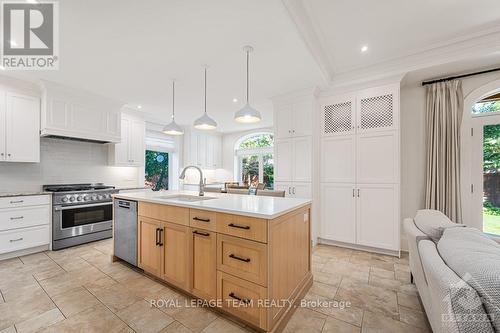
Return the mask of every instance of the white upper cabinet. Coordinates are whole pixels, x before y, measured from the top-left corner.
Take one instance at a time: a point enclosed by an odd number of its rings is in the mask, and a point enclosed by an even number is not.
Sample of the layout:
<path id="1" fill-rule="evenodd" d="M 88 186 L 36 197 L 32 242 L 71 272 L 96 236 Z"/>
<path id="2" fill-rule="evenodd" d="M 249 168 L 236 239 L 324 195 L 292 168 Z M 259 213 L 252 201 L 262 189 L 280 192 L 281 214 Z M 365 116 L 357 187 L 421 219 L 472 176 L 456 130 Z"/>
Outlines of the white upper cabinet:
<path id="1" fill-rule="evenodd" d="M 395 87 L 382 87 L 380 88 L 376 88 L 364 90 L 357 95 L 357 132 L 360 133 L 392 130 L 399 128 L 399 89 Z"/>
<path id="2" fill-rule="evenodd" d="M 355 134 L 356 122 L 356 97 L 351 95 L 346 96 L 338 96 L 330 98 L 324 101 L 321 110 L 321 134 L 323 137 L 330 136 L 343 136 L 351 134 Z"/>
<path id="3" fill-rule="evenodd" d="M 216 133 L 205 132 L 189 129 L 184 133 L 184 165 L 194 165 L 204 169 L 216 169 L 221 168 L 222 162 L 222 137 Z"/>
<path id="4" fill-rule="evenodd" d="M 312 137 L 307 136 L 305 137 L 297 137 L 292 140 L 293 144 L 293 150 L 292 154 L 293 158 L 292 162 L 293 168 L 293 182 L 310 182 L 312 179 Z"/>
<path id="5" fill-rule="evenodd" d="M 314 99 L 310 96 L 304 96 L 299 98 L 294 98 L 284 101 L 276 101 L 274 107 L 274 116 L 275 138 L 279 139 L 286 138 L 304 136 L 310 136 L 313 134 L 312 127 L 312 114 L 314 107 Z"/>
<path id="6" fill-rule="evenodd" d="M 13 162 L 40 162 L 40 98 L 12 92 L 0 92 L 0 161 Z"/>
<path id="7" fill-rule="evenodd" d="M 293 152 L 293 140 L 289 139 L 278 139 L 274 141 L 274 150 L 275 154 L 274 165 L 274 171 L 275 181 L 293 181 L 293 159 L 294 161 Z"/>
<path id="8" fill-rule="evenodd" d="M 145 146 L 145 120 L 125 114 L 123 114 L 121 121 L 121 142 L 116 144 L 110 144 L 108 157 L 110 165 L 123 166 L 140 166 L 144 164 Z"/>
<path id="9" fill-rule="evenodd" d="M 47 81 L 42 81 L 41 135 L 46 136 L 67 137 L 79 139 L 103 142 L 120 142 L 121 138 L 120 129 L 121 119 L 120 112 L 121 104 L 101 96 L 63 86 Z"/>

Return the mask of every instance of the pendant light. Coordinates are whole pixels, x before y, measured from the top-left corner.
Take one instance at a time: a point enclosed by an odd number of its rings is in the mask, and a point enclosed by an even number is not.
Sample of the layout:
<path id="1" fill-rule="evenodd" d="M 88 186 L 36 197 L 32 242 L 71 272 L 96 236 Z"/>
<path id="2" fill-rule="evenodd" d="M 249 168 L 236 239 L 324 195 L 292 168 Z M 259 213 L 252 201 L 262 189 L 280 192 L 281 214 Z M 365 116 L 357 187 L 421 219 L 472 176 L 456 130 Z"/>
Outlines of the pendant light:
<path id="1" fill-rule="evenodd" d="M 206 108 L 207 102 L 207 66 L 205 66 L 204 71 L 204 83 L 205 87 L 204 94 L 205 95 L 204 102 L 204 113 L 200 118 L 196 119 L 194 123 L 194 127 L 201 130 L 211 130 L 216 129 L 217 125 L 216 121 L 209 117 L 207 113 L 207 106 Z"/>
<path id="2" fill-rule="evenodd" d="M 246 52 L 246 60 L 247 64 L 246 69 L 246 105 L 235 114 L 234 120 L 241 123 L 255 123 L 261 121 L 261 115 L 259 111 L 250 106 L 249 101 L 249 53 L 253 51 L 253 46 L 246 46 L 242 49 Z"/>
<path id="3" fill-rule="evenodd" d="M 173 80 L 172 83 L 172 121 L 167 125 L 163 128 L 163 133 L 170 135 L 183 135 L 184 131 L 183 130 L 175 121 L 175 80 Z"/>

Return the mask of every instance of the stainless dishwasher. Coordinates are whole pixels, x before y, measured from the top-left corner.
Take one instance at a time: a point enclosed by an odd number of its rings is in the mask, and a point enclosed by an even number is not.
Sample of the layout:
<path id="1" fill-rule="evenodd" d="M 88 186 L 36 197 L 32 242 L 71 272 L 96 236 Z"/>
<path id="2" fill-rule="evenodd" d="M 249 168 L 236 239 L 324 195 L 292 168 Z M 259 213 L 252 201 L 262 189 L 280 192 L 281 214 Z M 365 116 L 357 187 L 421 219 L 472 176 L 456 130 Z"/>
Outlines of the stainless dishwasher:
<path id="1" fill-rule="evenodd" d="M 114 255 L 119 258 L 137 267 L 137 202 L 120 199 L 114 199 Z"/>

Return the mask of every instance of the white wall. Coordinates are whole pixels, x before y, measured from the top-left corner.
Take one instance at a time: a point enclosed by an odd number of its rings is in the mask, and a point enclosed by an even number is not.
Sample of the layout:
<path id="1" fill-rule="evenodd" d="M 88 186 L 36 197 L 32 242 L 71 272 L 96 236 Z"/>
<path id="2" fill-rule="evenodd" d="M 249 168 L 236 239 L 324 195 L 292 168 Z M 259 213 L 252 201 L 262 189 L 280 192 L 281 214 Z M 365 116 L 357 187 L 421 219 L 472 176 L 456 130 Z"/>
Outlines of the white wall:
<path id="1" fill-rule="evenodd" d="M 44 184 L 102 182 L 108 185 L 121 186 L 139 186 L 139 172 L 142 167 L 120 167 L 108 166 L 108 145 L 101 144 L 55 139 L 41 138 L 41 163 L 0 163 L 0 192 L 39 191 Z"/>
<path id="2" fill-rule="evenodd" d="M 425 116 L 425 89 L 420 85 L 420 81 L 401 88 L 401 131 L 402 139 L 401 152 L 402 156 L 401 193 L 401 211 L 402 217 L 413 217 L 417 210 L 424 207 L 424 198 L 425 156 L 425 130 L 424 126 Z M 464 98 L 474 90 L 490 82 L 500 79 L 500 72 L 476 76 L 462 79 Z"/>
<path id="3" fill-rule="evenodd" d="M 274 132 L 274 129 L 269 127 L 264 128 L 246 131 L 224 134 L 222 138 L 222 165 L 224 170 L 224 174 L 228 179 L 226 180 L 236 180 L 237 177 L 234 173 L 234 163 L 235 159 L 234 148 L 237 141 L 242 137 L 253 133 L 268 132 Z"/>

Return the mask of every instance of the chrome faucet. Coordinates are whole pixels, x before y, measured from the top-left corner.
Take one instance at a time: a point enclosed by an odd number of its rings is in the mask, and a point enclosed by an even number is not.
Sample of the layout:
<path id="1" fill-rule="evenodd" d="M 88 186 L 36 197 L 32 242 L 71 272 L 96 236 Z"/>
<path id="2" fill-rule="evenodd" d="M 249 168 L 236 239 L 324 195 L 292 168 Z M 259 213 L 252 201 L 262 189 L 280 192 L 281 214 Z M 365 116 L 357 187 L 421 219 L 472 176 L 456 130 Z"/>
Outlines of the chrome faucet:
<path id="1" fill-rule="evenodd" d="M 185 179 L 185 174 L 187 169 L 192 168 L 196 169 L 199 171 L 200 175 L 199 192 L 199 196 L 204 196 L 204 188 L 206 184 L 206 179 L 203 178 L 203 173 L 201 169 L 201 168 L 198 167 L 193 165 L 188 165 L 190 166 L 186 166 L 182 171 L 179 177 L 181 180 Z"/>

